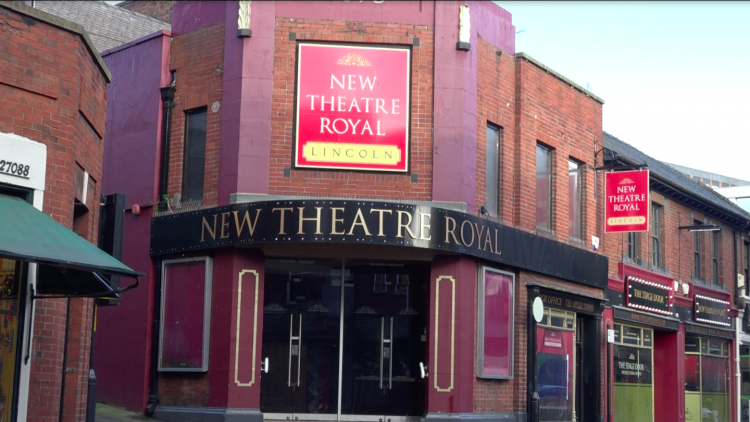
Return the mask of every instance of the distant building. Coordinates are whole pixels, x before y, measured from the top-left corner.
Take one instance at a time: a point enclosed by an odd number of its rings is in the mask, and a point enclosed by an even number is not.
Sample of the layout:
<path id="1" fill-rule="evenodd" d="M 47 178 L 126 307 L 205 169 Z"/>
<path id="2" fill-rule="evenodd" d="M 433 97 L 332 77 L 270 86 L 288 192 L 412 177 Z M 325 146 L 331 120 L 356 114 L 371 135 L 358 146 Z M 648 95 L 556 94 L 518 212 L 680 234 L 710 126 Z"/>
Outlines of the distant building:
<path id="1" fill-rule="evenodd" d="M 750 186 L 750 181 L 747 181 L 726 176 L 678 165 L 664 162 L 666 164 L 672 167 L 690 178 L 713 188 L 719 188 L 739 186 Z"/>

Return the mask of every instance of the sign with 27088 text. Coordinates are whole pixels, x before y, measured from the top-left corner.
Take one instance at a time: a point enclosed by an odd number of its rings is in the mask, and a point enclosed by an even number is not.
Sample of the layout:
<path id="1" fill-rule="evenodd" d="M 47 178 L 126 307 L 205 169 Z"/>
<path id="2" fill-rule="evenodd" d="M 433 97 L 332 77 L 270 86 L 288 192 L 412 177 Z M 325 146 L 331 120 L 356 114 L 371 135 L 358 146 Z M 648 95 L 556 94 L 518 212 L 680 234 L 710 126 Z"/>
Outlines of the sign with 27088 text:
<path id="1" fill-rule="evenodd" d="M 411 53 L 410 48 L 300 43 L 297 60 L 294 158 L 296 167 L 403 172 L 408 172 Z"/>

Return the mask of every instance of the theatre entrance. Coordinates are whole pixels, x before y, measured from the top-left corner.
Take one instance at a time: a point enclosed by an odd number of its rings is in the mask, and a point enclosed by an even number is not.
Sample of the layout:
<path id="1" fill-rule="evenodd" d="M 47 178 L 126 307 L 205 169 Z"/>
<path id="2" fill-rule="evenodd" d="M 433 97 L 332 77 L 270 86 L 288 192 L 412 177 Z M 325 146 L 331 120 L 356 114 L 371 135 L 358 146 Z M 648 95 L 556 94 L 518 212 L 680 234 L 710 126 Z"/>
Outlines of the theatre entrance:
<path id="1" fill-rule="evenodd" d="M 267 420 L 361 420 L 395 422 L 423 416 L 425 408 L 425 380 L 421 375 L 420 364 L 426 364 L 426 343 L 430 264 L 393 262 L 266 260 L 262 357 L 268 359 L 269 371 L 261 377 L 261 410 Z"/>

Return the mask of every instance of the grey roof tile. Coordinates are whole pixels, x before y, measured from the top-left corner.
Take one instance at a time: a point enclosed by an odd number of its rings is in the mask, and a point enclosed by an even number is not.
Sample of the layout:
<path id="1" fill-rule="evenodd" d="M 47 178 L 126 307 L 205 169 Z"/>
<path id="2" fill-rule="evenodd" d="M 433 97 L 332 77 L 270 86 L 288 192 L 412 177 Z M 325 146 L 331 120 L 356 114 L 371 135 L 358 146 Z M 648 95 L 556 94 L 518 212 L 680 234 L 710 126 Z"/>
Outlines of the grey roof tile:
<path id="1" fill-rule="evenodd" d="M 165 22 L 99 1 L 35 1 L 35 8 L 48 13 L 55 15 L 83 26 L 97 49 L 99 53 L 161 30 L 170 30 L 171 26 Z"/>

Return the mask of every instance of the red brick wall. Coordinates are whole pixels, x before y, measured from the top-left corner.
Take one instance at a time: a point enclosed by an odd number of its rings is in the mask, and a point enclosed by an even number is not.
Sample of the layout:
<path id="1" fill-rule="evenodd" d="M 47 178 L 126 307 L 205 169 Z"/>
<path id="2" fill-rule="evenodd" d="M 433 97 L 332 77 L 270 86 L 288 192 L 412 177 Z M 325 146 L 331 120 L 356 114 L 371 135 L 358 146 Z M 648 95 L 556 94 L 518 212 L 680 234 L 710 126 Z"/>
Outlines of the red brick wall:
<path id="1" fill-rule="evenodd" d="M 99 184 L 101 180 L 106 103 L 106 80 L 80 36 L 5 8 L 0 8 L 0 68 L 8 71 L 0 72 L 0 132 L 13 132 L 47 145 L 47 166 L 43 211 L 68 228 L 75 228 L 79 235 L 95 243 L 98 234 Z M 49 299 L 35 301 L 35 318 L 27 421 L 57 421 L 59 417 L 66 316 L 70 319 L 67 366 L 76 371 L 66 375 L 64 421 L 81 420 L 85 412 L 91 325 L 91 299 L 73 299 L 70 314 L 66 315 L 67 303 L 65 299 Z M 95 182 L 88 211 L 74 219 L 75 173 L 76 162 L 82 166 Z"/>
<path id="2" fill-rule="evenodd" d="M 172 8 L 177 1 L 129 1 L 116 5 L 119 7 L 157 19 L 167 23 L 171 23 Z"/>
<path id="3" fill-rule="evenodd" d="M 274 69 L 274 86 L 272 112 L 272 131 L 269 193 L 279 195 L 312 195 L 423 200 L 430 200 L 432 189 L 432 133 L 434 32 L 432 27 L 417 25 L 276 18 Z M 418 183 L 412 183 L 409 175 L 345 171 L 324 171 L 291 169 L 291 177 L 283 177 L 284 168 L 292 168 L 292 134 L 295 75 L 296 41 L 290 41 L 290 32 L 295 32 L 297 40 L 307 40 L 411 45 L 415 37 L 420 39 L 420 45 L 412 48 L 412 108 L 410 166 L 411 172 L 418 174 Z"/>
<path id="4" fill-rule="evenodd" d="M 209 392 L 209 377 L 207 373 L 160 373 L 158 383 L 158 393 L 160 405 L 169 406 L 179 406 L 204 407 L 208 406 Z"/>
<path id="5" fill-rule="evenodd" d="M 480 38 L 478 42 L 478 86 L 477 147 L 476 204 L 485 204 L 486 188 L 486 130 L 488 123 L 498 126 L 502 129 L 499 172 L 500 176 L 500 204 L 498 220 L 507 224 L 512 222 L 513 167 L 514 163 L 513 158 L 515 154 L 515 77 L 515 61 L 513 57 Z"/>
<path id="6" fill-rule="evenodd" d="M 172 38 L 170 49 L 170 70 L 176 70 L 176 81 L 175 106 L 172 112 L 168 193 L 172 196 L 182 191 L 183 152 L 185 139 L 185 111 L 201 107 L 207 107 L 206 158 L 205 165 L 203 204 L 217 204 L 221 115 L 221 109 L 212 112 L 212 104 L 217 102 L 221 105 L 224 43 L 224 24 L 207 27 Z"/>
<path id="7" fill-rule="evenodd" d="M 568 160 L 572 158 L 582 163 L 584 168 L 593 164 L 594 140 L 602 145 L 602 104 L 593 99 L 559 78 L 526 59 L 520 58 L 516 60 L 516 163 L 514 207 L 514 225 L 525 230 L 536 231 L 535 208 L 535 165 L 537 141 L 553 148 L 553 181 L 552 224 L 553 238 L 567 243 L 569 238 L 568 215 Z M 600 226 L 594 193 L 594 171 L 584 169 L 583 246 L 589 246 L 591 235 L 600 236 Z"/>
<path id="8" fill-rule="evenodd" d="M 707 217 L 697 210 L 692 210 L 693 214 L 691 219 L 691 208 L 677 201 L 663 197 L 659 192 L 651 191 L 651 201 L 663 206 L 663 215 L 661 235 L 662 254 L 668 277 L 690 283 L 693 272 L 694 233 L 684 230 L 677 230 L 681 226 L 693 225 L 696 221 L 716 224 L 722 228 L 719 237 L 719 276 L 725 292 L 733 299 L 736 279 L 734 264 L 733 228 L 716 219 Z M 620 278 L 618 266 L 623 260 L 623 254 L 627 254 L 627 234 L 611 233 L 604 236 L 604 250 L 609 259 L 609 277 Z M 703 232 L 701 244 L 701 276 L 707 286 L 713 286 L 713 232 Z M 648 232 L 640 232 L 638 236 L 638 257 L 643 260 L 643 267 L 647 269 L 652 259 L 652 232 L 650 226 Z M 738 239 L 738 272 L 743 272 L 742 244 Z M 691 287 L 688 296 L 692 301 L 693 292 Z M 677 292 L 677 296 L 683 296 L 681 289 Z"/>

